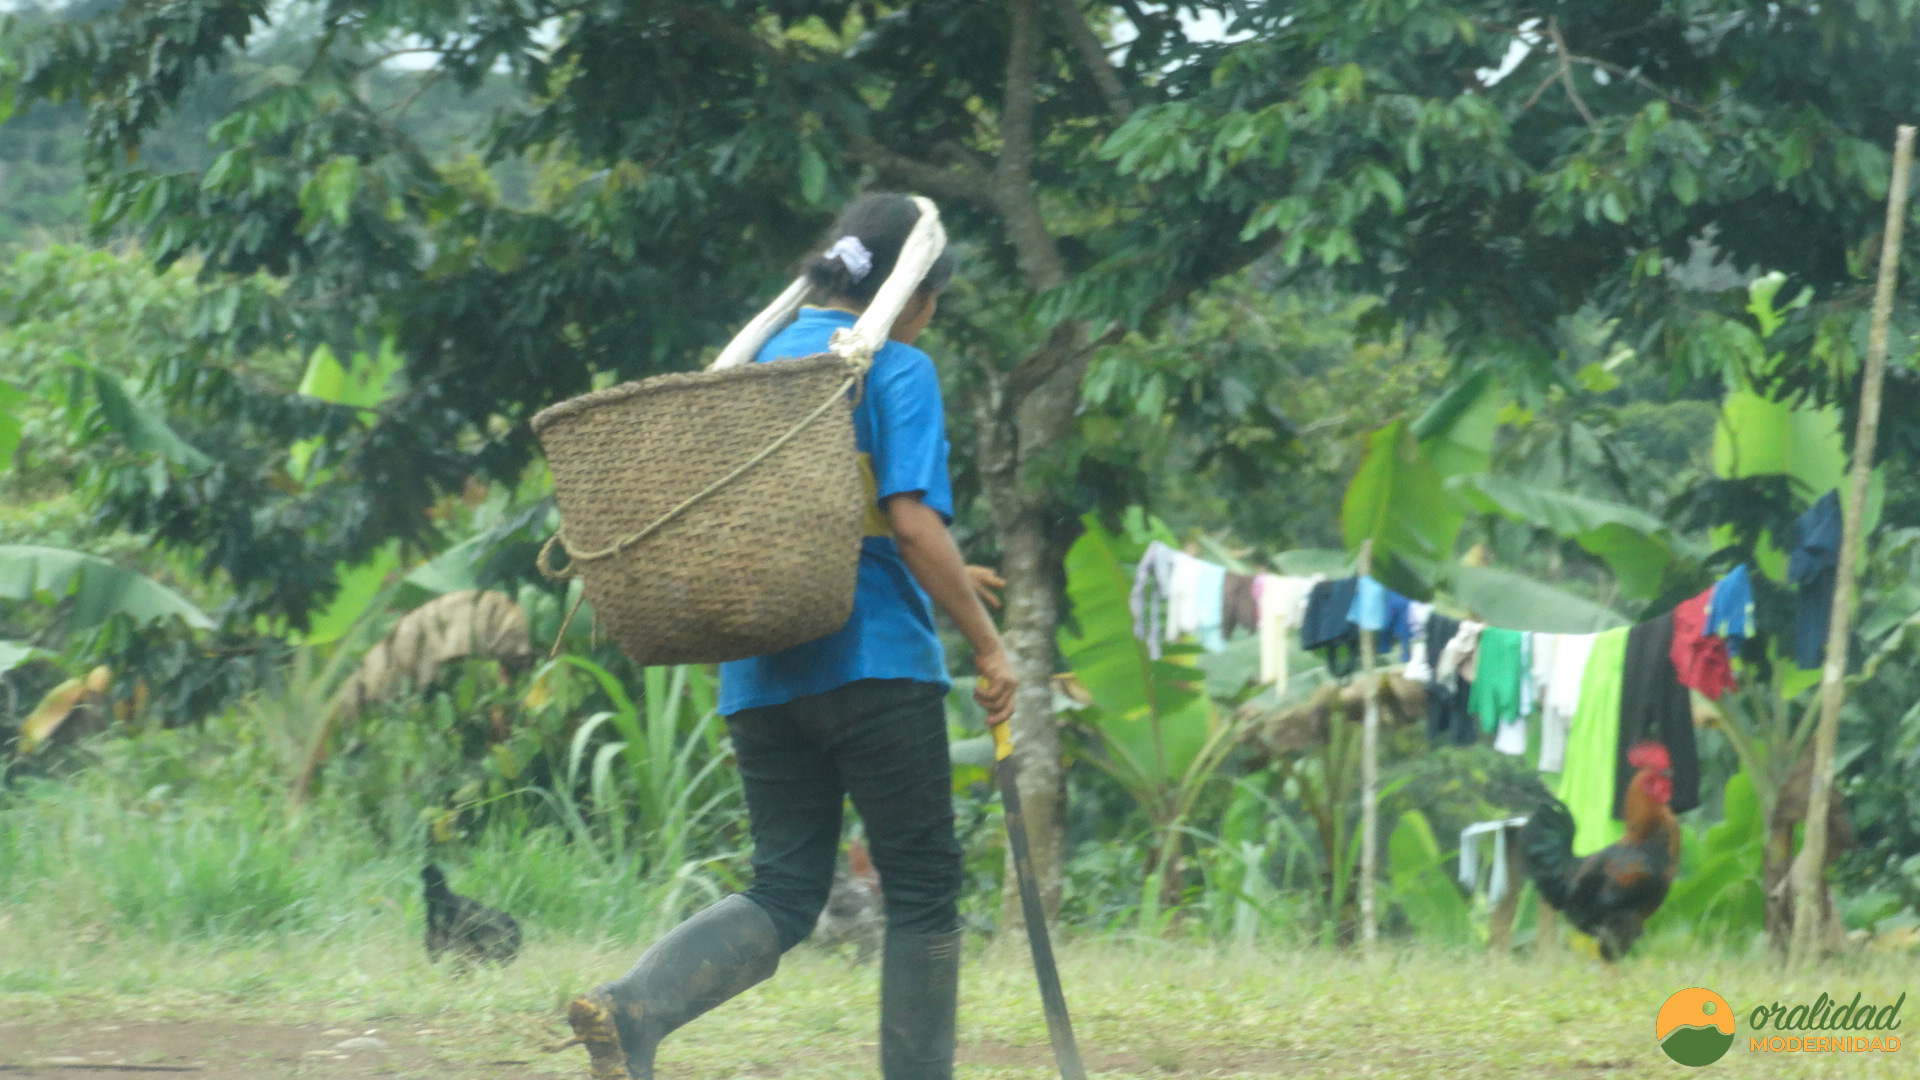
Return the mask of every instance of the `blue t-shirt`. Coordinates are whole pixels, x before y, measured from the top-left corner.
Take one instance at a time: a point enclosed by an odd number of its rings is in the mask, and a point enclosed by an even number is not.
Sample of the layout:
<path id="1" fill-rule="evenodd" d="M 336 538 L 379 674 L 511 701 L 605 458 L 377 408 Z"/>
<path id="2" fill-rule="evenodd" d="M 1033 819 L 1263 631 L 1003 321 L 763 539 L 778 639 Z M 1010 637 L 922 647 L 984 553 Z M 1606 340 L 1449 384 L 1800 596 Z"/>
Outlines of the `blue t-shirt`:
<path id="1" fill-rule="evenodd" d="M 944 412 L 936 368 L 927 354 L 907 344 L 888 341 L 875 356 L 853 416 L 858 448 L 872 495 L 851 617 L 837 632 L 775 654 L 721 664 L 720 711 L 725 714 L 792 701 L 864 679 L 905 679 L 950 686 L 943 650 L 935 630 L 931 600 L 914 579 L 900 553 L 881 505 L 890 496 L 918 492 L 925 504 L 950 522 L 953 513 Z M 834 330 L 854 325 L 853 314 L 809 307 L 763 346 L 756 359 L 761 362 L 800 358 L 825 352 Z"/>

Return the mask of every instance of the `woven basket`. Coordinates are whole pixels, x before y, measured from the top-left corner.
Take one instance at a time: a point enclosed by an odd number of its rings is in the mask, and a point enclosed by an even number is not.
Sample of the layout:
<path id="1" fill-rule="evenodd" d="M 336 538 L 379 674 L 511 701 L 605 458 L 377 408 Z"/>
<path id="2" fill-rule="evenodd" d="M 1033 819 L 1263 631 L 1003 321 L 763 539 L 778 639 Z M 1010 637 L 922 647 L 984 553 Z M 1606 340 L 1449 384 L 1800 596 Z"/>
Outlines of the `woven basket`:
<path id="1" fill-rule="evenodd" d="M 803 275 L 735 336 L 707 372 L 666 375 L 589 394 L 546 408 L 531 420 L 551 467 L 564 528 L 542 550 L 538 565 L 551 576 L 580 575 L 585 598 L 622 651 L 642 665 L 723 662 L 774 653 L 835 632 L 851 616 L 869 496 L 862 476 L 852 422 L 853 392 L 893 324 L 947 242 L 935 205 L 915 196 L 920 215 L 885 281 L 852 327 L 836 331 L 825 354 L 765 364 L 751 362 L 768 337 L 798 309 L 810 289 Z M 554 571 L 549 555 L 563 545 L 571 559 L 565 571 Z"/>
<path id="2" fill-rule="evenodd" d="M 852 609 L 866 505 L 851 417 L 850 380 L 858 378 L 852 364 L 835 354 L 655 378 L 598 391 L 546 408 L 531 421 L 551 466 L 566 539 L 588 601 L 612 639 L 638 664 L 720 663 L 772 653 L 833 633 L 847 621 Z M 646 529 L 789 433 L 777 449 L 641 539 L 606 557 L 584 559 Z"/>

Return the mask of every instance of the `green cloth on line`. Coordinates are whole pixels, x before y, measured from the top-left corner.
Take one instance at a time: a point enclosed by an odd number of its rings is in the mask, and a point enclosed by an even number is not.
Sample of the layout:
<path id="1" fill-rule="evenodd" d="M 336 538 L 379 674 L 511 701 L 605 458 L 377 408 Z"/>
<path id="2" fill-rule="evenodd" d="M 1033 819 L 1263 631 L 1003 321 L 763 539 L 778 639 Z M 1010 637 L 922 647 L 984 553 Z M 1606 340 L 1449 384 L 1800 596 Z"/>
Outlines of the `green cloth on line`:
<path id="1" fill-rule="evenodd" d="M 1520 717 L 1521 681 L 1524 664 L 1524 635 L 1519 631 L 1488 626 L 1479 636 L 1475 669 L 1468 706 L 1470 713 L 1477 717 L 1483 732 L 1493 732 L 1498 725 Z"/>
<path id="2" fill-rule="evenodd" d="M 1625 826 L 1613 817 L 1616 756 L 1621 725 L 1620 706 L 1628 628 L 1619 628 L 1597 634 L 1582 679 L 1579 703 L 1570 724 L 1564 767 L 1560 779 L 1558 796 L 1570 809 L 1576 825 L 1573 855 L 1583 857 L 1620 840 Z"/>

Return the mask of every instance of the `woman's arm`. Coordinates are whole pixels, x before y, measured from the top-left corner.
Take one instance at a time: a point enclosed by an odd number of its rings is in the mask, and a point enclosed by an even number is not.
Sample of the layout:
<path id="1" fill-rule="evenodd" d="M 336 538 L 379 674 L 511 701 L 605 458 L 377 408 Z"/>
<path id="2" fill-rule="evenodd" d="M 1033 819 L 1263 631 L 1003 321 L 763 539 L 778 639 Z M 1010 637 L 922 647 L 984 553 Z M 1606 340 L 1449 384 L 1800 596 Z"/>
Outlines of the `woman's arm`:
<path id="1" fill-rule="evenodd" d="M 897 544 L 910 572 L 944 613 L 950 617 L 973 647 L 976 668 L 983 682 L 975 689 L 975 699 L 987 712 L 989 725 L 998 725 L 1011 716 L 1017 682 L 999 634 L 976 593 L 974 581 L 940 514 L 925 505 L 918 494 L 902 494 L 887 498 L 885 506 Z"/>

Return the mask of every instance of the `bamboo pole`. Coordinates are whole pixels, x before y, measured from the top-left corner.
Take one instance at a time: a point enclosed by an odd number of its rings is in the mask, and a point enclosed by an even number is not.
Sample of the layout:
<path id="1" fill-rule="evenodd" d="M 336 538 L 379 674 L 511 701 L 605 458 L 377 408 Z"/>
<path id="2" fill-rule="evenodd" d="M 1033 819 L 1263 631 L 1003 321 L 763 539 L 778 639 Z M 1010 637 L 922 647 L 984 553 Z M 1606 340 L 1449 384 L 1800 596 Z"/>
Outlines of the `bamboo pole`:
<path id="1" fill-rule="evenodd" d="M 1902 124 L 1897 131 L 1876 291 L 1862 381 L 1860 407 L 1843 518 L 1843 528 L 1822 677 L 1818 725 L 1814 733 L 1814 756 L 1802 850 L 1794 865 L 1794 920 L 1789 964 L 1800 967 L 1816 959 L 1829 915 L 1825 874 L 1828 814 L 1838 721 L 1843 699 L 1850 624 L 1857 586 L 1859 553 L 1863 542 L 1863 517 L 1880 416 L 1889 327 L 1905 220 L 1915 127 Z"/>
<path id="2" fill-rule="evenodd" d="M 1371 953 L 1377 948 L 1376 883 L 1378 863 L 1378 767 L 1379 691 L 1375 668 L 1375 632 L 1363 626 L 1360 632 L 1360 645 L 1364 708 L 1362 758 L 1362 834 L 1360 878 L 1360 898 L 1361 940 L 1364 951 Z M 1359 558 L 1359 573 L 1364 577 L 1371 575 L 1372 539 L 1363 541 Z"/>

